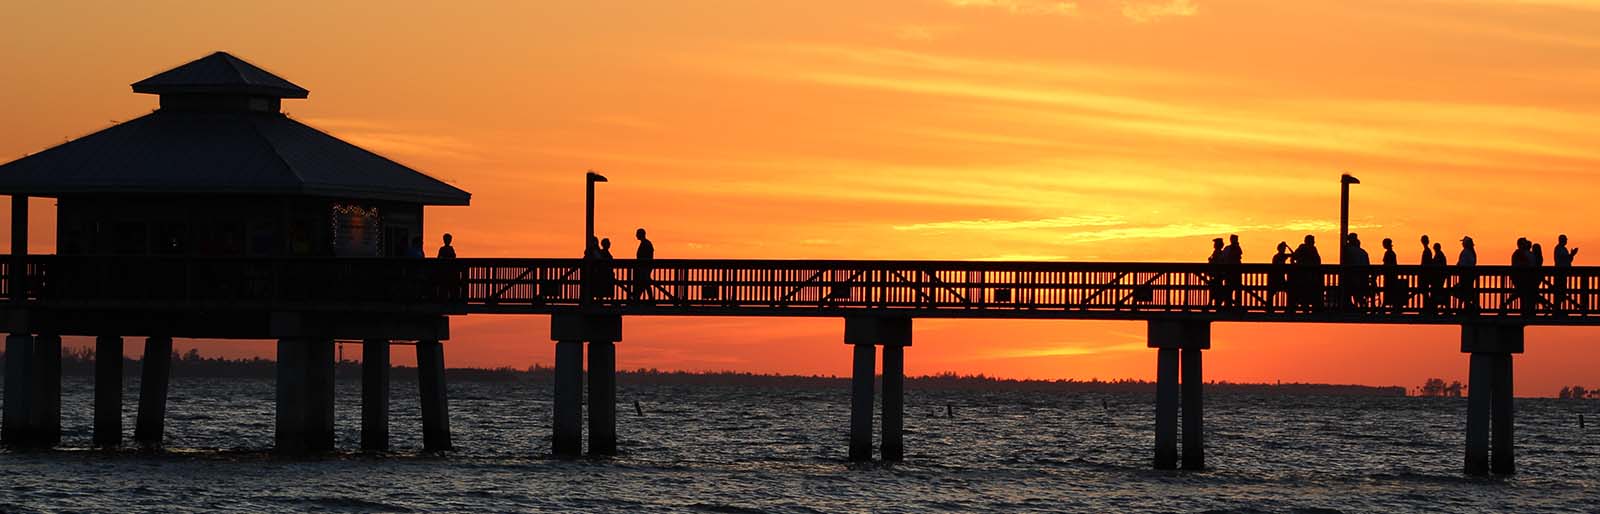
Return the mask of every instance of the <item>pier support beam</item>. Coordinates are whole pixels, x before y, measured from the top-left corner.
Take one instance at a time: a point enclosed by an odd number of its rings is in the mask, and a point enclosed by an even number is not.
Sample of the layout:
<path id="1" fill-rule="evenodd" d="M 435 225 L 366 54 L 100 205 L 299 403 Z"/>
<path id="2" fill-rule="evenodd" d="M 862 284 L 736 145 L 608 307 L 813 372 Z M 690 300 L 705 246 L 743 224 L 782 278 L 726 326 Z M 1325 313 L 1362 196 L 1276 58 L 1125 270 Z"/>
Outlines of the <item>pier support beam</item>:
<path id="1" fill-rule="evenodd" d="M 330 451 L 334 449 L 334 345 L 330 338 L 287 338 L 278 340 L 277 361 L 275 450 L 280 453 L 292 455 L 310 452 Z"/>
<path id="2" fill-rule="evenodd" d="M 1465 473 L 1470 475 L 1497 474 L 1511 474 L 1515 472 L 1514 455 L 1514 415 L 1512 355 L 1524 352 L 1524 331 L 1522 325 L 1462 325 L 1462 352 L 1470 353 L 1466 442 Z"/>
<path id="3" fill-rule="evenodd" d="M 589 342 L 589 395 L 590 455 L 613 455 L 617 454 L 615 405 L 616 401 L 615 343 L 622 341 L 622 321 L 620 316 L 575 313 L 553 315 L 551 319 L 551 339 L 556 341 L 553 428 L 552 447 L 557 458 L 570 459 L 578 457 L 582 451 L 583 391 L 583 373 L 584 341 Z"/>
<path id="4" fill-rule="evenodd" d="M 6 365 L 4 384 L 4 407 L 3 420 L 0 420 L 0 439 L 6 446 L 15 447 L 27 446 L 31 437 L 33 383 L 32 372 L 34 337 L 29 334 L 12 334 L 7 336 L 5 345 Z"/>
<path id="5" fill-rule="evenodd" d="M 442 342 L 436 341 L 418 341 L 416 345 L 423 428 L 424 451 L 445 451 L 453 449 L 450 433 L 446 385 L 444 373 L 445 368 Z"/>
<path id="6" fill-rule="evenodd" d="M 1148 324 L 1148 347 L 1158 349 L 1156 408 L 1156 445 L 1154 465 L 1156 469 L 1174 469 L 1178 467 L 1178 421 L 1181 391 L 1183 441 L 1182 464 L 1185 469 L 1200 470 L 1205 468 L 1204 447 L 1202 351 L 1210 348 L 1210 323 L 1205 321 L 1152 320 Z"/>
<path id="7" fill-rule="evenodd" d="M 362 378 L 362 418 L 361 449 L 365 451 L 385 451 L 389 449 L 389 426 L 390 376 L 391 372 L 390 359 L 390 341 L 383 339 L 369 339 L 363 341 Z"/>
<path id="8" fill-rule="evenodd" d="M 95 361 L 93 435 L 93 446 L 107 448 L 121 446 L 122 427 L 124 347 L 123 338 L 119 336 L 101 336 L 96 338 L 95 349 Z"/>
<path id="9" fill-rule="evenodd" d="M 160 448 L 164 433 L 164 419 L 171 369 L 172 347 L 173 343 L 171 337 L 147 337 L 144 349 L 141 374 L 141 385 L 134 440 L 142 447 L 148 449 Z"/>
<path id="10" fill-rule="evenodd" d="M 882 345 L 882 386 L 881 415 L 882 419 L 881 458 L 888 463 L 902 461 L 904 457 L 904 348 L 912 345 L 912 319 L 905 317 L 880 317 L 863 316 L 846 318 L 845 343 L 856 345 L 856 365 L 860 366 L 864 347 Z M 854 401 L 861 391 L 859 382 L 853 383 L 852 438 L 852 461 L 857 450 L 855 434 L 858 427 L 856 419 L 865 419 L 865 456 L 859 460 L 870 460 L 870 446 L 872 391 L 872 351 L 865 353 L 866 365 L 865 415 L 858 417 L 860 405 Z M 861 376 L 859 367 L 855 368 L 857 377 Z"/>
<path id="11" fill-rule="evenodd" d="M 44 448 L 54 447 L 59 444 L 61 432 L 61 337 L 54 335 L 38 335 L 34 342 L 32 379 L 31 428 L 33 432 L 29 445 Z"/>

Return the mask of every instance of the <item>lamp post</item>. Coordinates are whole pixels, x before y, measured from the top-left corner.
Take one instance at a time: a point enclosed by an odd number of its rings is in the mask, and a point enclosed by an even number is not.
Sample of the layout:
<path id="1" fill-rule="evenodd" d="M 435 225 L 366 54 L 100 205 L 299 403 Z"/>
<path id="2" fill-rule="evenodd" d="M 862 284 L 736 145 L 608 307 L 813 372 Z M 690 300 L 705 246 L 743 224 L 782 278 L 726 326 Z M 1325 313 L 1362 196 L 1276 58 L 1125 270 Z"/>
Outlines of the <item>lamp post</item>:
<path id="1" fill-rule="evenodd" d="M 586 222 L 585 235 L 583 243 L 584 253 L 584 257 L 588 259 L 590 252 L 590 243 L 594 240 L 595 184 L 598 182 L 608 182 L 608 179 L 592 170 L 589 170 L 586 175 Z"/>
<path id="2" fill-rule="evenodd" d="M 1339 265 L 1343 264 L 1344 251 L 1347 241 L 1349 230 L 1349 193 L 1351 184 L 1360 184 L 1360 180 L 1345 172 L 1341 177 L 1341 196 L 1340 229 L 1340 236 L 1337 242 L 1339 249 Z"/>

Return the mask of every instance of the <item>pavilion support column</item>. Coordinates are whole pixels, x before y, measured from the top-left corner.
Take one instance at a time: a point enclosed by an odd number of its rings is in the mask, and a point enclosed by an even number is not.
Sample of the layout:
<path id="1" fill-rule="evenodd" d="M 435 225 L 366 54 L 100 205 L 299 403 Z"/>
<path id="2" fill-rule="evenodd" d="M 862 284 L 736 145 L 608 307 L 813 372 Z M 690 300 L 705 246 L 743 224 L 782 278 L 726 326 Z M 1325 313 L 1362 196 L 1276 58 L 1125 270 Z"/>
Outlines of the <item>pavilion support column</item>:
<path id="1" fill-rule="evenodd" d="M 164 432 L 164 419 L 171 369 L 172 351 L 173 343 L 170 337 L 148 337 L 144 349 L 141 374 L 141 386 L 134 441 L 142 447 L 149 449 L 159 448 L 162 444 Z"/>
<path id="2" fill-rule="evenodd" d="M 8 279 L 9 284 L 10 300 L 20 303 L 27 299 L 27 276 L 24 262 L 28 252 L 29 232 L 28 228 L 29 220 L 28 195 L 11 195 L 11 251 L 12 263 L 9 268 Z"/>
<path id="3" fill-rule="evenodd" d="M 304 426 L 305 449 L 310 452 L 329 452 L 335 449 L 335 433 L 334 429 L 335 413 L 335 350 L 333 340 L 325 338 L 314 338 L 305 341 L 306 351 L 305 371 Z"/>
<path id="4" fill-rule="evenodd" d="M 383 339 L 369 339 L 363 341 L 362 378 L 362 418 L 361 449 L 365 451 L 385 451 L 389 449 L 389 427 L 390 377 L 391 373 L 390 358 L 390 341 Z"/>
<path id="5" fill-rule="evenodd" d="M 423 419 L 423 435 L 424 451 L 447 451 L 453 449 L 449 425 L 443 346 L 441 342 L 434 340 L 416 342 L 419 387 L 421 396 L 421 408 Z"/>
<path id="6" fill-rule="evenodd" d="M 30 445 L 45 448 L 53 447 L 59 444 L 61 433 L 61 337 L 54 335 L 40 335 L 35 338 L 33 357 L 33 380 L 31 410 L 31 428 L 33 432 Z"/>
<path id="7" fill-rule="evenodd" d="M 589 454 L 595 456 L 612 456 L 617 454 L 616 415 L 616 349 L 614 341 L 590 341 L 588 345 L 588 368 Z"/>
<path id="8" fill-rule="evenodd" d="M 1466 443 L 1465 473 L 1470 475 L 1499 474 L 1515 473 L 1514 454 L 1514 416 L 1512 356 L 1524 351 L 1524 331 L 1522 325 L 1473 324 L 1462 326 L 1462 352 L 1470 354 Z"/>
<path id="9" fill-rule="evenodd" d="M 0 441 L 10 447 L 28 446 L 31 436 L 33 384 L 32 374 L 33 354 L 35 339 L 29 333 L 7 335 L 5 350 L 6 360 L 3 420 L 0 420 Z"/>
<path id="10" fill-rule="evenodd" d="M 276 412 L 275 451 L 281 454 L 295 455 L 307 452 L 308 410 L 307 393 L 310 389 L 308 382 L 309 342 L 303 339 L 280 339 L 277 344 L 276 381 Z"/>
<path id="11" fill-rule="evenodd" d="M 95 347 L 94 409 L 93 422 L 93 445 L 102 448 L 113 448 L 121 445 L 122 429 L 124 346 L 123 338 L 119 336 L 101 336 L 96 338 Z"/>
<path id="12" fill-rule="evenodd" d="M 615 404 L 616 400 L 615 343 L 622 341 L 622 317 L 614 315 L 571 313 L 552 315 L 551 320 L 551 339 L 556 342 L 552 445 L 554 456 L 563 459 L 572 459 L 581 455 L 583 442 L 584 341 L 589 341 L 589 396 L 590 454 L 598 456 L 617 454 Z"/>
<path id="13" fill-rule="evenodd" d="M 1183 439 L 1183 469 L 1199 470 L 1205 468 L 1204 447 L 1202 351 L 1210 348 L 1210 324 L 1205 321 L 1153 320 L 1148 323 L 1148 346 L 1158 350 L 1156 413 L 1156 446 L 1154 467 L 1158 469 L 1176 469 L 1178 465 L 1178 429 L 1180 398 L 1181 393 Z"/>

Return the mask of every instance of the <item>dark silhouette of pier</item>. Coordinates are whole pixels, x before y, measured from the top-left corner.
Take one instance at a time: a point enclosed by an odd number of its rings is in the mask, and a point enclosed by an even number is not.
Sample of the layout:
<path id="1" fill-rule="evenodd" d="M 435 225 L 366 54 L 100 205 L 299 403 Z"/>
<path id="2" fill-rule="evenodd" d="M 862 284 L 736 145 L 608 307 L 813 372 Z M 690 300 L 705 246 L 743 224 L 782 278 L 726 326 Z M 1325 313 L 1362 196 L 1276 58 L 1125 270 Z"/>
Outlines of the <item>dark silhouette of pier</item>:
<path id="1" fill-rule="evenodd" d="M 0 194 L 11 195 L 12 255 L 0 261 L 0 320 L 7 335 L 2 442 L 15 447 L 49 447 L 60 443 L 61 336 L 95 336 L 94 444 L 120 446 L 123 337 L 146 337 L 134 441 L 149 448 L 162 445 L 173 338 L 277 339 L 275 449 L 288 454 L 334 449 L 334 340 L 363 341 L 362 450 L 388 449 L 389 351 L 397 341 L 415 342 L 425 451 L 451 449 L 443 354 L 451 316 L 496 314 L 549 315 L 555 358 L 553 453 L 565 459 L 581 455 L 586 402 L 590 455 L 616 453 L 616 352 L 629 316 L 724 316 L 825 317 L 843 320 L 843 342 L 852 346 L 850 460 L 872 458 L 874 396 L 882 394 L 881 457 L 902 460 L 904 364 L 916 318 L 1005 318 L 1143 321 L 1156 356 L 1155 467 L 1205 468 L 1203 359 L 1213 322 L 1447 324 L 1461 326 L 1461 351 L 1471 353 L 1466 472 L 1513 473 L 1512 355 L 1522 352 L 1526 325 L 1600 325 L 1600 268 L 1322 265 L 1311 235 L 1290 258 L 1281 248 L 1275 264 L 1239 264 L 1238 252 L 1212 263 L 1121 263 L 655 259 L 643 228 L 636 260 L 456 258 L 447 234 L 438 259 L 422 259 L 423 206 L 469 204 L 469 193 L 287 118 L 280 101 L 307 97 L 309 91 L 221 51 L 133 84 L 134 92 L 160 95 L 159 111 L 0 166 Z M 57 256 L 28 254 L 28 197 L 57 198 Z M 881 389 L 873 384 L 881 352 Z M 589 188 L 605 178 L 590 172 Z"/>

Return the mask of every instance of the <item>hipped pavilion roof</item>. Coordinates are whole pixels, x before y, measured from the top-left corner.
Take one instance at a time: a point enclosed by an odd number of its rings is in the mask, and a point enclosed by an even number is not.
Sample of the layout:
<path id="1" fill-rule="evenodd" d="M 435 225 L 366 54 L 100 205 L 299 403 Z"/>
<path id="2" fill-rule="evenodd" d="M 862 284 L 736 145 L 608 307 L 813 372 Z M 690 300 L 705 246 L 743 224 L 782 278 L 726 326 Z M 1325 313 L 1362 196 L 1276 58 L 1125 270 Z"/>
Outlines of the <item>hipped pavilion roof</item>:
<path id="1" fill-rule="evenodd" d="M 222 51 L 132 84 L 134 92 L 163 95 L 163 108 L 141 117 L 0 166 L 0 193 L 50 197 L 80 194 L 177 194 L 182 195 L 235 194 L 313 196 L 408 202 L 427 205 L 468 205 L 471 194 L 294 120 L 274 110 L 240 108 L 249 99 L 305 98 L 309 91 Z M 181 108 L 166 105 L 169 97 L 211 97 L 239 102 L 200 103 Z"/>

